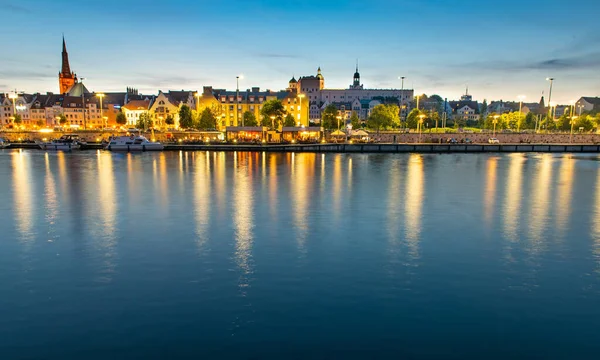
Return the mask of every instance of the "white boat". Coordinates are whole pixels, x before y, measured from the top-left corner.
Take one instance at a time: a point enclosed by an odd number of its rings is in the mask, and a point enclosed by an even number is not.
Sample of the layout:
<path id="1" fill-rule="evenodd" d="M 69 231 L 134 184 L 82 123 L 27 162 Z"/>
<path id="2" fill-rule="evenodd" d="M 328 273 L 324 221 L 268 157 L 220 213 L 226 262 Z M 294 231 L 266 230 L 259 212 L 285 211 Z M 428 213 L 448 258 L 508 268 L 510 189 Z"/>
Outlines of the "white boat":
<path id="1" fill-rule="evenodd" d="M 10 146 L 10 143 L 4 139 L 2 138 L 0 138 L 0 149 L 2 149 L 6 148 Z"/>
<path id="2" fill-rule="evenodd" d="M 136 136 L 133 135 L 129 136 L 121 136 L 111 137 L 108 144 L 105 148 L 111 151 L 160 151 L 164 149 L 164 145 L 158 142 L 152 142 L 143 136 L 139 135 Z"/>
<path id="3" fill-rule="evenodd" d="M 60 150 L 67 151 L 79 149 L 82 141 L 78 135 L 74 134 L 67 135 L 62 135 L 59 139 L 55 139 L 49 142 L 37 142 L 38 146 L 43 150 Z"/>

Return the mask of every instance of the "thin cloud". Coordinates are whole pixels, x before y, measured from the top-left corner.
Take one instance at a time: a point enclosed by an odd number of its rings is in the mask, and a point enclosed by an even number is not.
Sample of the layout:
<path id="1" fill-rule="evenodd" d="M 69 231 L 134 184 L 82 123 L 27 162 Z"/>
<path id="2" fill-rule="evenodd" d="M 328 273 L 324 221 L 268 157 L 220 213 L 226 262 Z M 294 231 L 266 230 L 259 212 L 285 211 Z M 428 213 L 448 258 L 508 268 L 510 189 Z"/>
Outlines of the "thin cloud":
<path id="1" fill-rule="evenodd" d="M 517 62 L 519 61 L 498 61 L 480 62 L 465 64 L 457 64 L 453 67 L 465 67 L 485 70 L 508 71 L 546 70 L 582 70 L 597 69 L 600 65 L 600 53 L 590 53 L 581 55 L 569 57 L 558 57 L 537 61 Z"/>
<path id="2" fill-rule="evenodd" d="M 0 8 L 2 8 L 11 12 L 18 13 L 34 13 L 31 9 L 17 5 L 13 3 L 3 1 L 1 2 L 0 3 Z"/>
<path id="3" fill-rule="evenodd" d="M 298 59 L 302 57 L 300 56 L 288 54 L 267 53 L 266 53 L 260 53 L 255 55 L 260 58 L 266 58 L 285 59 Z"/>
<path id="4" fill-rule="evenodd" d="M 0 77 L 7 79 L 45 79 L 54 77 L 52 74 L 25 70 L 24 71 L 18 70 L 13 71 L 0 71 Z"/>

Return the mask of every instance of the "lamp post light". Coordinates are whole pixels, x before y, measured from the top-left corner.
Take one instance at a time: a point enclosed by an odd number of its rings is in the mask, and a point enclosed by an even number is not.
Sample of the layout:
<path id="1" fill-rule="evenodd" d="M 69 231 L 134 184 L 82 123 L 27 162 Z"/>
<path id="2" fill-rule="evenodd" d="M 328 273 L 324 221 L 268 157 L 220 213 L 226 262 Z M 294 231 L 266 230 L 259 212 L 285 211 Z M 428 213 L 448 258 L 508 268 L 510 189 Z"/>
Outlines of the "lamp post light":
<path id="1" fill-rule="evenodd" d="M 520 128 L 522 119 L 522 107 L 523 101 L 526 97 L 524 95 L 520 95 L 518 98 L 520 102 L 519 103 L 519 118 L 517 124 L 517 132 L 520 132 Z"/>
<path id="2" fill-rule="evenodd" d="M 404 76 L 400 76 L 399 79 L 401 80 L 401 84 L 400 103 L 400 108 L 401 114 L 402 115 L 404 111 L 403 105 L 404 101 L 404 81 L 406 77 Z M 401 120 L 401 121 L 403 120 L 401 115 Z"/>
<path id="3" fill-rule="evenodd" d="M 235 120 L 235 125 L 238 126 L 240 118 L 239 117 L 239 104 L 240 106 L 239 97 L 239 80 L 242 79 L 243 79 L 243 75 L 239 75 L 237 76 L 236 77 L 236 101 Z M 244 126 L 244 122 L 242 117 L 242 126 Z"/>
<path id="4" fill-rule="evenodd" d="M 551 100 L 553 85 L 554 78 L 549 77 L 545 79 L 550 82 L 549 94 L 548 103 L 551 104 Z M 550 107 L 550 116 L 552 116 L 552 107 Z M 549 123 L 547 120 L 546 129 L 548 129 L 548 125 Z"/>
<path id="5" fill-rule="evenodd" d="M 496 134 L 496 126 L 498 121 L 499 115 L 494 115 L 493 126 L 493 138 L 495 138 Z"/>
<path id="6" fill-rule="evenodd" d="M 421 143 L 422 129 L 423 124 L 424 120 L 423 120 L 425 116 L 424 114 L 420 114 L 419 117 L 418 127 L 419 131 L 419 143 Z"/>
<path id="7" fill-rule="evenodd" d="M 16 100 L 18 97 L 18 95 L 15 89 L 15 92 L 9 93 L 8 97 L 12 100 L 13 104 L 13 115 L 16 115 Z"/>
<path id="8" fill-rule="evenodd" d="M 418 95 L 416 96 L 417 98 L 417 107 L 416 107 L 418 111 L 419 109 L 419 104 L 420 96 L 422 95 Z"/>
<path id="9" fill-rule="evenodd" d="M 305 97 L 305 94 L 298 94 L 299 102 L 298 111 L 300 115 L 300 121 L 302 121 L 302 112 L 301 107 L 302 101 Z M 307 108 L 308 110 L 308 105 Z M 307 118 L 308 121 L 308 116 Z M 308 115 L 308 111 L 307 114 Z"/>
<path id="10" fill-rule="evenodd" d="M 99 98 L 100 110 L 100 116 L 102 123 L 102 127 L 103 127 L 102 131 L 104 131 L 104 125 L 103 108 L 103 99 L 105 96 L 105 94 L 101 93 L 99 93 L 95 96 Z"/>

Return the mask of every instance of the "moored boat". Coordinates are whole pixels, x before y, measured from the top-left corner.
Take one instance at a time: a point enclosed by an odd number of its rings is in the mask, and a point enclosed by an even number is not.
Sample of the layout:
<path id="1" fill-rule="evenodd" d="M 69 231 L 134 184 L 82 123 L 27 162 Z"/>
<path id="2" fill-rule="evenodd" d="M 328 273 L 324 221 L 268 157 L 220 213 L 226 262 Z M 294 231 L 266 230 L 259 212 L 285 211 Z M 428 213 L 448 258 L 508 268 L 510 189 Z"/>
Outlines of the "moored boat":
<path id="1" fill-rule="evenodd" d="M 0 149 L 2 149 L 6 148 L 10 146 L 10 143 L 6 140 L 2 138 L 0 138 Z"/>
<path id="2" fill-rule="evenodd" d="M 79 135 L 73 134 L 63 135 L 59 139 L 55 139 L 49 142 L 37 142 L 38 146 L 43 150 L 57 150 L 68 151 L 72 150 L 79 149 L 82 141 Z"/>
<path id="3" fill-rule="evenodd" d="M 129 136 L 121 136 L 111 137 L 106 147 L 107 150 L 114 151 L 160 151 L 164 149 L 164 145 L 158 142 L 152 142 L 143 136 L 139 135 L 136 136 L 133 135 Z"/>

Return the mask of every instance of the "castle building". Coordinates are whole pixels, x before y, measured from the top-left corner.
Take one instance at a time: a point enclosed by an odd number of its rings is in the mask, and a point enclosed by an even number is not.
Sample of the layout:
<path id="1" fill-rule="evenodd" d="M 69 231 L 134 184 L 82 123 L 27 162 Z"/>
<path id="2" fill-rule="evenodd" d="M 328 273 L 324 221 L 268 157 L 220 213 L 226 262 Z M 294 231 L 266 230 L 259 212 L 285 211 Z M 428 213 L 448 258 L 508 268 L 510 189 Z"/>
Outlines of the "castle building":
<path id="1" fill-rule="evenodd" d="M 346 89 L 329 89 L 325 88 L 325 79 L 319 66 L 316 76 L 310 76 L 300 77 L 297 83 L 296 91 L 300 94 L 304 94 L 309 102 L 309 117 L 311 121 L 320 122 L 321 117 L 321 113 L 327 105 L 333 104 L 342 112 L 342 116 L 349 118 L 352 112 L 356 112 L 360 119 L 366 119 L 369 115 L 374 106 L 384 103 L 390 103 L 398 105 L 412 103 L 415 92 L 411 89 L 373 89 L 365 88 L 361 81 L 357 63 L 352 84 Z"/>
<path id="2" fill-rule="evenodd" d="M 58 76 L 59 76 L 59 89 L 61 94 L 66 93 L 77 81 L 76 75 L 71 71 L 64 37 L 63 35 L 62 54 L 62 66 Z"/>

